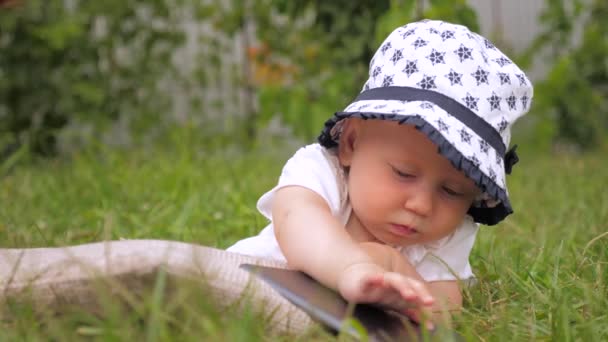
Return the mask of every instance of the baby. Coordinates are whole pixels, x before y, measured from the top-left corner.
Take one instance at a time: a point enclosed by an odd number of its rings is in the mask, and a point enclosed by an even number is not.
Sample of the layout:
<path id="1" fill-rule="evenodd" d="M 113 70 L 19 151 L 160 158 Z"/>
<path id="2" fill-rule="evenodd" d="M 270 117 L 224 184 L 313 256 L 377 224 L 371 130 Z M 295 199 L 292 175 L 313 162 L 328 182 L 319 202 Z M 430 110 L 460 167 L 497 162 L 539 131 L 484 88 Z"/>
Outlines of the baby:
<path id="1" fill-rule="evenodd" d="M 351 104 L 328 120 L 318 139 L 319 143 L 306 146 L 297 151 L 284 167 L 277 186 L 260 198 L 258 208 L 271 222 L 259 235 L 239 241 L 227 250 L 234 252 L 285 261 L 292 268 L 304 271 L 322 283 L 337 290 L 348 301 L 363 303 L 373 303 L 401 312 L 419 322 L 428 314 L 439 315 L 443 310 L 456 311 L 463 305 L 459 281 L 474 277 L 468 260 L 480 223 L 490 225 L 498 223 L 512 212 L 504 177 L 517 160 L 514 150 L 507 152 L 512 124 L 529 110 L 532 93 L 531 83 L 520 69 L 488 40 L 462 26 L 439 21 L 424 20 L 397 28 L 383 42 L 371 61 L 368 79 L 359 95 Z"/>

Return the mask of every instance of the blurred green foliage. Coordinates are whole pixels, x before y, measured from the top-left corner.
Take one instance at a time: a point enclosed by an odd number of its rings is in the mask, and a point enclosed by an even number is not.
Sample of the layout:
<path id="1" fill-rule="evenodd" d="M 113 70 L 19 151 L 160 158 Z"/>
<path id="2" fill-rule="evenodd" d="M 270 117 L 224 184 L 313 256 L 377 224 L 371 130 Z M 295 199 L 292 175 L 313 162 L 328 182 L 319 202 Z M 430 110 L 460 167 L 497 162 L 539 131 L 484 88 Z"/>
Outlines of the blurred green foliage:
<path id="1" fill-rule="evenodd" d="M 428 6 L 424 6 L 425 1 L 401 0 L 392 0 L 390 4 L 390 10 L 381 16 L 375 25 L 375 40 L 374 45 L 379 46 L 384 39 L 396 28 L 409 22 L 424 19 L 433 19 L 442 20 L 464 25 L 476 32 L 480 32 L 477 16 L 476 12 L 468 5 L 466 0 L 430 0 Z"/>
<path id="2" fill-rule="evenodd" d="M 389 26 L 394 28 L 421 17 L 440 17 L 477 27 L 473 11 L 463 2 L 433 1 L 424 9 L 419 1 L 379 1 L 360 4 L 349 1 L 302 1 L 268 0 L 234 2 L 231 6 L 218 0 L 201 4 L 189 0 L 119 1 L 89 2 L 84 1 L 58 2 L 28 0 L 13 8 L 0 10 L 0 150 L 8 145 L 29 145 L 33 151 L 42 154 L 54 154 L 56 133 L 71 121 L 93 124 L 97 131 L 124 116 L 135 131 L 142 131 L 142 127 L 158 125 L 171 109 L 174 94 L 166 91 L 178 91 L 188 99 L 184 112 L 222 111 L 222 103 L 201 103 L 201 98 L 191 94 L 192 89 L 218 87 L 210 78 L 211 73 L 221 69 L 222 63 L 229 63 L 230 74 L 220 74 L 233 87 L 242 89 L 247 97 L 237 124 L 231 126 L 239 137 L 245 132 L 258 131 L 277 117 L 297 137 L 310 140 L 316 136 L 325 120 L 355 96 L 366 78 L 368 62 L 380 42 L 375 38 Z M 176 50 L 184 46 L 186 35 L 180 21 L 190 17 L 201 23 L 210 23 L 215 33 L 209 39 L 199 41 L 205 60 L 200 55 L 191 74 L 180 72 L 172 60 Z M 221 41 L 235 41 L 244 53 L 242 60 L 226 61 L 223 56 L 240 50 L 229 51 Z M 171 80 L 179 89 L 163 89 L 162 80 Z M 254 39 L 248 38 L 252 23 L 255 27 Z M 189 17 L 183 15 L 184 10 L 192 13 Z M 199 122 L 208 120 L 203 113 Z M 223 98 L 219 101 L 238 101 Z"/>
<path id="3" fill-rule="evenodd" d="M 373 54 L 384 38 L 395 28 L 423 18 L 446 20 L 466 25 L 474 30 L 479 31 L 476 14 L 465 0 L 450 1 L 444 0 L 431 0 L 425 7 L 424 2 L 411 0 L 376 1 L 360 3 L 344 0 L 340 1 L 275 1 L 277 8 L 283 11 L 296 24 L 300 18 L 308 16 L 312 18 L 308 21 L 309 25 L 297 30 L 293 27 L 277 30 L 270 25 L 264 26 L 266 30 L 260 31 L 260 39 L 267 43 L 271 54 L 288 56 L 297 68 L 289 82 L 266 82 L 259 87 L 260 111 L 258 125 L 264 125 L 277 116 L 290 127 L 295 135 L 306 140 L 311 140 L 318 135 L 324 123 L 333 113 L 342 109 L 359 93 L 367 77 L 367 66 Z"/>
<path id="4" fill-rule="evenodd" d="M 544 30 L 535 40 L 523 58 L 528 64 L 535 58 L 541 59 L 543 64 L 550 66 L 547 78 L 536 84 L 535 97 L 532 112 L 542 117 L 542 123 L 538 125 L 538 133 L 555 142 L 565 142 L 584 150 L 588 150 L 606 144 L 606 131 L 608 127 L 608 20 L 608 2 L 601 0 L 586 1 L 582 0 L 566 1 L 548 1 L 540 19 L 544 26 Z"/>
<path id="5" fill-rule="evenodd" d="M 81 1 L 59 2 L 28 0 L 15 7 L 0 10 L 0 155 L 5 146 L 26 144 L 39 154 L 53 154 L 56 134 L 71 121 L 88 123 L 98 131 L 125 116 L 134 134 L 160 126 L 175 109 L 176 97 L 183 97 L 185 105 L 179 109 L 189 117 L 184 123 L 216 128 L 207 112 L 217 112 L 222 120 L 231 120 L 226 137 L 246 137 L 241 142 L 251 143 L 256 134 L 278 120 L 296 137 L 306 140 L 314 139 L 327 119 L 356 96 L 367 77 L 367 65 L 378 45 L 396 27 L 423 18 L 440 19 L 463 24 L 479 32 L 476 12 L 463 0 L 386 0 L 370 2 L 303 0 L 250 0 L 234 2 L 211 1 L 202 3 L 191 0 L 139 0 L 92 2 Z M 564 139 L 588 148 L 603 140 L 608 123 L 606 89 L 608 44 L 607 5 L 600 0 L 571 2 L 549 1 L 541 19 L 546 27 L 522 60 L 531 61 L 541 50 L 547 51 L 545 61 L 552 64 L 547 80 L 538 83 L 533 111 L 540 120 L 537 131 L 548 139 Z M 213 31 L 206 37 L 196 37 L 199 51 L 192 70 L 176 66 L 175 55 L 191 38 L 183 26 L 188 19 Z M 223 87 L 235 88 L 234 94 L 210 100 L 200 95 L 208 89 L 222 92 Z M 576 21 L 583 22 L 581 43 L 572 49 Z M 223 102 L 239 103 L 240 116 L 226 111 Z M 223 56 L 235 53 L 240 54 L 227 61 Z"/>
<path id="6" fill-rule="evenodd" d="M 55 133 L 71 120 L 76 118 L 99 126 L 128 113 L 131 119 L 145 116 L 147 120 L 161 114 L 169 105 L 170 96 L 158 96 L 158 79 L 171 76 L 172 70 L 170 61 L 174 48 L 182 42 L 184 36 L 176 31 L 170 17 L 170 7 L 164 0 L 136 1 L 61 1 L 27 0 L 12 8 L 0 10 L 0 117 L 0 152 L 5 145 L 29 145 L 34 152 L 46 155 L 55 153 Z"/>
<path id="7" fill-rule="evenodd" d="M 314 14 L 315 40 L 322 41 L 330 51 L 332 64 L 348 66 L 359 63 L 368 63 L 372 56 L 378 44 L 374 40 L 376 21 L 390 10 L 392 5 L 390 0 L 382 0 L 364 3 L 345 0 L 328 1 L 318 0 L 303 1 L 277 0 L 277 6 L 294 19 L 306 12 Z"/>

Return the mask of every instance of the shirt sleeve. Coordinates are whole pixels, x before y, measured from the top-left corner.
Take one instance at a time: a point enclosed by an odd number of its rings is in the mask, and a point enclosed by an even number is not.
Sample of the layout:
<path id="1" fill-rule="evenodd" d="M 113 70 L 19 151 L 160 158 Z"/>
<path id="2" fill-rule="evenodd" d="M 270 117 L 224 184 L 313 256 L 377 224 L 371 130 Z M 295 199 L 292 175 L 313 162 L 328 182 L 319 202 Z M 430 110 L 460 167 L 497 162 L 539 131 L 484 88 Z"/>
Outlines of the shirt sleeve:
<path id="1" fill-rule="evenodd" d="M 343 186 L 338 184 L 343 184 L 342 179 L 343 175 L 340 170 L 338 159 L 334 153 L 316 144 L 301 148 L 288 160 L 283 169 L 277 185 L 259 199 L 257 206 L 259 211 L 272 222 L 259 234 L 239 241 L 226 250 L 232 252 L 286 262 L 274 234 L 271 211 L 276 191 L 282 187 L 295 185 L 310 189 L 325 199 L 334 214 L 340 211 L 340 206 L 346 195 L 342 192 Z"/>
<path id="2" fill-rule="evenodd" d="M 273 201 L 277 190 L 287 186 L 300 186 L 311 190 L 320 195 L 328 204 L 333 215 L 338 215 L 341 207 L 341 199 L 339 186 L 337 181 L 338 173 L 338 166 L 337 157 L 318 144 L 312 144 L 301 148 L 288 160 L 283 169 L 277 185 L 258 200 L 257 207 L 260 212 L 271 221 L 271 213 Z"/>
<path id="3" fill-rule="evenodd" d="M 469 262 L 469 256 L 475 241 L 478 229 L 478 226 L 469 215 L 462 224 L 446 241 L 436 248 L 428 248 L 420 262 L 415 266 L 421 277 L 427 281 L 467 280 L 475 277 Z"/>

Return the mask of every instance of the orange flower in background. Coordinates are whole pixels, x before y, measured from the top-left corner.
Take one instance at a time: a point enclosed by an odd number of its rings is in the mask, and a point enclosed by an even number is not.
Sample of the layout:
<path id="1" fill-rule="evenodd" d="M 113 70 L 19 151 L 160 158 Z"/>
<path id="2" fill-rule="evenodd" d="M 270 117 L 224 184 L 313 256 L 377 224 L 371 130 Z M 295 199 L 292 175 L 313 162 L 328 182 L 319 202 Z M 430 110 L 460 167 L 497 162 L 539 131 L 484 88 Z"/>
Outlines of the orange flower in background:
<path id="1" fill-rule="evenodd" d="M 252 78 L 253 84 L 257 86 L 270 85 L 277 85 L 289 83 L 294 77 L 297 72 L 297 68 L 290 61 L 279 59 L 271 50 L 269 46 L 266 42 L 263 42 L 258 45 L 248 47 L 247 52 L 247 57 L 251 64 L 252 68 Z"/>
<path id="2" fill-rule="evenodd" d="M 248 48 L 247 55 L 249 59 L 249 60 L 264 59 L 269 56 L 270 52 L 270 50 L 268 44 L 264 42 L 263 42 L 256 46 L 249 46 Z"/>

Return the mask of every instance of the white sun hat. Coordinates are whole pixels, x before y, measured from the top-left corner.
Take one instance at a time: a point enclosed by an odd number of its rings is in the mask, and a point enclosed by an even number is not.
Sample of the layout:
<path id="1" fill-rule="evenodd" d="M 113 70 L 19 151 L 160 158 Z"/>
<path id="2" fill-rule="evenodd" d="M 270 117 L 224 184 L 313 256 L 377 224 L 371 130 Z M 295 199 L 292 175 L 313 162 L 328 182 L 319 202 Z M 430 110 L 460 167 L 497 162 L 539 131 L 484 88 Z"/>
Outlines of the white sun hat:
<path id="1" fill-rule="evenodd" d="M 513 212 L 509 199 L 506 182 L 506 175 L 517 160 L 514 149 L 507 151 L 511 139 L 510 129 L 514 122 L 529 110 L 533 93 L 532 85 L 522 70 L 487 39 L 463 26 L 440 21 L 423 20 L 397 28 L 384 41 L 370 62 L 369 77 L 358 97 L 342 111 L 337 113 L 327 121 L 318 139 L 321 145 L 330 148 L 337 145 L 343 119 L 355 117 L 365 119 L 390 120 L 414 126 L 438 146 L 438 151 L 458 169 L 463 171 L 484 192 L 474 202 L 468 212 L 476 222 L 489 225 L 496 224 Z"/>

